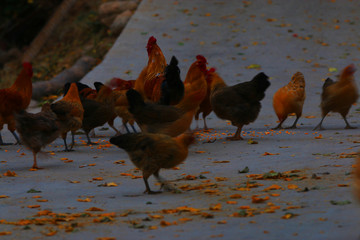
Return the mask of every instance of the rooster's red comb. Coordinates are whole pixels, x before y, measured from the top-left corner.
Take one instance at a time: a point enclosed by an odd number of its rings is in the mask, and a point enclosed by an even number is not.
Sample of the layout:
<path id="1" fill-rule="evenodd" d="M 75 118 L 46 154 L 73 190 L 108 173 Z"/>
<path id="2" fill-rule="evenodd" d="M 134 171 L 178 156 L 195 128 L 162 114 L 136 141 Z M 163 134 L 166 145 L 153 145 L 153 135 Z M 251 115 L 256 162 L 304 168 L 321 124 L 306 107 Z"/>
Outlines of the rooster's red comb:
<path id="1" fill-rule="evenodd" d="M 150 46 L 156 43 L 157 41 L 157 39 L 155 37 L 151 36 L 148 41 L 147 46 Z"/>
<path id="2" fill-rule="evenodd" d="M 207 61 L 205 57 L 201 55 L 197 55 L 196 58 L 197 60 L 202 62 L 207 63 Z"/>

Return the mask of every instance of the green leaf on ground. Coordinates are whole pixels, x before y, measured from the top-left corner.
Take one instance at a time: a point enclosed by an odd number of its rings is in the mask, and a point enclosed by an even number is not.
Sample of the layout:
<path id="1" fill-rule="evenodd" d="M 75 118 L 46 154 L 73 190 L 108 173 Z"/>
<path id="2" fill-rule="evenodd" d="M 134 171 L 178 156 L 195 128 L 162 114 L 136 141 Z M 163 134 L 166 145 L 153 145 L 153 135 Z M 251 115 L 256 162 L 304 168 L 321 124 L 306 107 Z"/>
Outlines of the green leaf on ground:
<path id="1" fill-rule="evenodd" d="M 248 173 L 249 171 L 249 169 L 247 165 L 243 170 L 240 171 L 239 169 L 238 173 Z"/>
<path id="2" fill-rule="evenodd" d="M 331 200 L 330 203 L 333 205 L 347 205 L 352 203 L 352 202 L 348 200 L 340 201 Z"/>

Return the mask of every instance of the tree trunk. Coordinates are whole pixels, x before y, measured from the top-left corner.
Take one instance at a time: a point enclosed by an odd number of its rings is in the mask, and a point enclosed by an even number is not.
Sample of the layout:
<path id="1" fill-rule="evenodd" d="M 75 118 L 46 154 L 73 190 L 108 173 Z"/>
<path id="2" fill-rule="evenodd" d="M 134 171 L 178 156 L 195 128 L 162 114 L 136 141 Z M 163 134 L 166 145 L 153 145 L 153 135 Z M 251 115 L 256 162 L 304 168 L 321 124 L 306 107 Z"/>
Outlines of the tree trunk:
<path id="1" fill-rule="evenodd" d="M 69 11 L 76 1 L 77 0 L 64 0 L 56 10 L 50 19 L 47 23 L 32 42 L 31 43 L 29 47 L 24 54 L 23 57 L 22 61 L 25 62 L 31 62 L 32 60 L 38 53 L 49 38 L 54 30 L 64 18 L 68 15 Z"/>
<path id="2" fill-rule="evenodd" d="M 39 101 L 43 97 L 49 95 L 58 93 L 59 90 L 63 88 L 64 84 L 68 82 L 76 82 L 81 80 L 92 68 L 92 67 L 96 65 L 96 59 L 88 56 L 84 56 L 78 60 L 71 68 L 65 70 L 52 79 L 48 81 L 42 81 L 33 83 L 33 91 L 32 98 Z"/>

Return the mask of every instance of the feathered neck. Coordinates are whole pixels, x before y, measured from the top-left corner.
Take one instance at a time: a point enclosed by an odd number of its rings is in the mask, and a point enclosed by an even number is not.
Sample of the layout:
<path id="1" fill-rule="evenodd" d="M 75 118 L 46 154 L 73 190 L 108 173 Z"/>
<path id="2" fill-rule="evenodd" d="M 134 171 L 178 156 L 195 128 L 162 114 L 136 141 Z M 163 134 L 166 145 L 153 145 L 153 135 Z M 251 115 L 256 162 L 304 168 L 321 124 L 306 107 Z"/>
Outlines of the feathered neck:
<path id="1" fill-rule="evenodd" d="M 80 97 L 79 97 L 77 85 L 74 83 L 72 83 L 67 93 L 63 98 L 63 100 L 70 101 L 79 101 L 80 103 Z"/>
<path id="2" fill-rule="evenodd" d="M 209 72 L 209 74 L 211 78 L 211 92 L 216 91 L 216 90 L 227 86 L 223 79 L 215 72 Z"/>

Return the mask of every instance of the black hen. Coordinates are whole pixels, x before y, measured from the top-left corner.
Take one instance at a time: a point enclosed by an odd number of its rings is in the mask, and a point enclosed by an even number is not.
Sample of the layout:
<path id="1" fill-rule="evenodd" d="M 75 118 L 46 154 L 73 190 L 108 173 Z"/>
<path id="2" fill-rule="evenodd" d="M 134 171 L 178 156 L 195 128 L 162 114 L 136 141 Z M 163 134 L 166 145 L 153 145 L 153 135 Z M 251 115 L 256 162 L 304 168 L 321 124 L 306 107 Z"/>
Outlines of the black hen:
<path id="1" fill-rule="evenodd" d="M 241 132 L 243 126 L 255 121 L 260 111 L 261 107 L 260 101 L 265 97 L 265 91 L 270 85 L 268 78 L 264 73 L 259 73 L 250 81 L 237 84 L 233 86 L 227 86 L 221 77 L 215 72 L 211 85 L 211 92 L 210 99 L 213 110 L 218 117 L 222 119 L 230 120 L 232 124 L 238 128 L 234 136 L 227 139 L 230 140 L 238 140 L 242 139 Z"/>
<path id="2" fill-rule="evenodd" d="M 161 97 L 159 103 L 165 105 L 175 105 L 179 103 L 183 97 L 184 95 L 184 85 L 180 77 L 180 70 L 178 66 L 178 61 L 174 55 L 171 59 L 170 63 L 165 69 L 165 79 L 162 83 L 161 88 Z"/>

